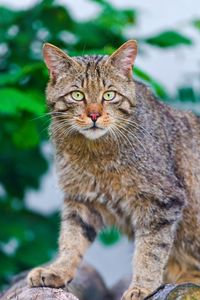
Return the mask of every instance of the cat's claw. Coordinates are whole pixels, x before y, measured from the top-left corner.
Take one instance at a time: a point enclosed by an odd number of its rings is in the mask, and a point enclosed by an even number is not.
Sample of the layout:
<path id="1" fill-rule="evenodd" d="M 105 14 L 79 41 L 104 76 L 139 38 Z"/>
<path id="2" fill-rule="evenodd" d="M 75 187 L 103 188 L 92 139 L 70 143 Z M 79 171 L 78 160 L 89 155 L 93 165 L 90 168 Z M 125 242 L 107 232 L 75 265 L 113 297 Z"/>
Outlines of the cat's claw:
<path id="1" fill-rule="evenodd" d="M 30 287 L 49 287 L 58 288 L 63 287 L 65 286 L 65 282 L 61 276 L 56 273 L 58 272 L 56 272 L 51 269 L 39 267 L 34 269 L 28 274 L 27 280 Z"/>
<path id="2" fill-rule="evenodd" d="M 123 295 L 121 300 L 144 300 L 146 296 L 148 296 L 151 292 L 151 291 L 146 289 L 134 287 L 135 288 L 130 288 L 126 291 L 125 292 Z"/>

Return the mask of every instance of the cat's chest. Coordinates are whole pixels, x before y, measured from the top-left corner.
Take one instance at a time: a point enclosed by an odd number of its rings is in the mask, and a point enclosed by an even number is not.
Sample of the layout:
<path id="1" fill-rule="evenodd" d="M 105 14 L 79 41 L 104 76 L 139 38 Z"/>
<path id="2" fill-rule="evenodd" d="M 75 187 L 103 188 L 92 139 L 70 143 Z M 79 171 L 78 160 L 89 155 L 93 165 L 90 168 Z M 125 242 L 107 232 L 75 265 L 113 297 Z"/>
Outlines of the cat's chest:
<path id="1" fill-rule="evenodd" d="M 62 189 L 67 196 L 75 200 L 82 201 L 97 201 L 103 203 L 109 203 L 118 201 L 120 199 L 125 199 L 132 198 L 137 193 L 138 185 L 138 180 L 139 176 L 134 168 L 128 164 L 124 163 L 124 161 L 116 160 L 110 161 L 106 163 L 100 161 L 92 163 L 92 162 L 88 165 L 83 162 L 77 164 L 70 161 L 70 157 L 66 156 L 59 161 L 59 181 Z"/>

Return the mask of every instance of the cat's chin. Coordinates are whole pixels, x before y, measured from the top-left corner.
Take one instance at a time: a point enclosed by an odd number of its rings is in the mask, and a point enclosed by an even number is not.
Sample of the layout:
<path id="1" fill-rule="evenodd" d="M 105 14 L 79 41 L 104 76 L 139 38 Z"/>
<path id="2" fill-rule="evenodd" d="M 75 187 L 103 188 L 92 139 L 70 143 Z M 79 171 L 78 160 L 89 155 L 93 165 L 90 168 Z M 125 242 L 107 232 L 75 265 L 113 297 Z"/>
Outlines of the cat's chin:
<path id="1" fill-rule="evenodd" d="M 95 129 L 90 129 L 82 131 L 82 130 L 79 132 L 87 138 L 91 140 L 94 140 L 99 138 L 103 136 L 107 133 L 108 130 L 106 129 L 97 128 Z"/>

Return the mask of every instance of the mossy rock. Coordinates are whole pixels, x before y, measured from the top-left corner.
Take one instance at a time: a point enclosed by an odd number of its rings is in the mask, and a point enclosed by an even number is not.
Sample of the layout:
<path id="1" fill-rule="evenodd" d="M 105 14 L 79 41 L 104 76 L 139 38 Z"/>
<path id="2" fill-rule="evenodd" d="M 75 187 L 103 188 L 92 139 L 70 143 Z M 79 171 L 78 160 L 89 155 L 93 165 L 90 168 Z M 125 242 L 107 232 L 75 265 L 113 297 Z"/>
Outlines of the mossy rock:
<path id="1" fill-rule="evenodd" d="M 168 284 L 164 286 L 162 286 L 156 291 L 151 295 L 145 298 L 145 300 L 200 300 L 200 285 L 198 285 L 190 283 L 186 283 L 184 284 L 176 285 Z"/>

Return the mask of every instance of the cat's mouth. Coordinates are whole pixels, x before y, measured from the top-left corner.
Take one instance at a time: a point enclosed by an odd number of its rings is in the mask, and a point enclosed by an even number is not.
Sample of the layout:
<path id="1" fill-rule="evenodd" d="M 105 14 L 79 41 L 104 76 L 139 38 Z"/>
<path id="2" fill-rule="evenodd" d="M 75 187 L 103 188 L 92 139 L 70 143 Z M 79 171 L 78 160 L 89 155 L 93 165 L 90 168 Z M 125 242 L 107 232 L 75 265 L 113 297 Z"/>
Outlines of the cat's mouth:
<path id="1" fill-rule="evenodd" d="M 107 131 L 107 129 L 105 128 L 99 127 L 98 125 L 94 124 L 92 126 L 82 129 L 82 132 L 81 132 L 86 138 L 91 139 L 93 140 L 98 138 L 104 135 Z"/>
<path id="2" fill-rule="evenodd" d="M 99 129 L 101 130 L 105 129 L 98 126 L 94 123 L 93 125 L 88 128 L 83 129 L 86 130 L 93 130 L 94 131 Z"/>

